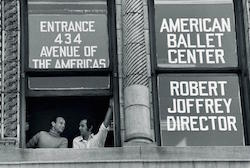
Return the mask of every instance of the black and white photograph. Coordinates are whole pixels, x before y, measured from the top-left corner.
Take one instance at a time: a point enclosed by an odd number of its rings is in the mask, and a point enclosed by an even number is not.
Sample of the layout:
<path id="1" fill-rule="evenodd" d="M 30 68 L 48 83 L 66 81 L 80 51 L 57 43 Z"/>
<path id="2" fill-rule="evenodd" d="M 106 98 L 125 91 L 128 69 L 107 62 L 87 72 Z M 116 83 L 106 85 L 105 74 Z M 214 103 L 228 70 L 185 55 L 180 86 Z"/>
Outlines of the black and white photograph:
<path id="1" fill-rule="evenodd" d="M 0 145 L 0 168 L 144 168 L 250 168 L 250 106 L 250 0 L 0 0 Z"/>

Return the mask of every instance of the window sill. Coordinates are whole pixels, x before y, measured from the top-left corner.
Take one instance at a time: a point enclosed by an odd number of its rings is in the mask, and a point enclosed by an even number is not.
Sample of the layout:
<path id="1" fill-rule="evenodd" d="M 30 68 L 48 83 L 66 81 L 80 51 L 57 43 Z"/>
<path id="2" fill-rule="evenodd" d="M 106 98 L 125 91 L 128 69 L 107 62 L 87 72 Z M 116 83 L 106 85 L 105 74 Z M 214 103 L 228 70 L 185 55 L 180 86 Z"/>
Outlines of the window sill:
<path id="1" fill-rule="evenodd" d="M 1 149 L 0 156 L 0 165 L 7 164 L 15 165 L 22 164 L 47 164 L 51 163 L 56 164 L 56 163 L 60 164 L 81 163 L 81 164 L 88 163 L 148 163 L 155 162 L 153 163 L 182 162 L 233 162 L 250 162 L 250 147 L 147 147 L 126 147 L 112 148 L 90 149 L 23 149 Z"/>

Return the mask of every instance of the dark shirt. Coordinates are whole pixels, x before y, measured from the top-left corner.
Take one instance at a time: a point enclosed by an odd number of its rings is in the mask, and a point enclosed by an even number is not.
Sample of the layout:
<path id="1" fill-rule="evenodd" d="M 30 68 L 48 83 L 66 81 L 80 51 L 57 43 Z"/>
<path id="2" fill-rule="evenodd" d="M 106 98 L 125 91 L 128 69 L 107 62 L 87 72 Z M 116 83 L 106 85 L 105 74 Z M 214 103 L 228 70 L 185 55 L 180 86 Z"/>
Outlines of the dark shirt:
<path id="1" fill-rule="evenodd" d="M 30 139 L 26 146 L 28 147 L 26 148 L 36 148 L 34 147 L 41 148 L 67 148 L 68 144 L 68 140 L 66 138 L 62 137 L 59 135 L 55 133 L 51 130 L 49 131 L 51 132 L 41 131 L 32 137 L 32 139 Z"/>

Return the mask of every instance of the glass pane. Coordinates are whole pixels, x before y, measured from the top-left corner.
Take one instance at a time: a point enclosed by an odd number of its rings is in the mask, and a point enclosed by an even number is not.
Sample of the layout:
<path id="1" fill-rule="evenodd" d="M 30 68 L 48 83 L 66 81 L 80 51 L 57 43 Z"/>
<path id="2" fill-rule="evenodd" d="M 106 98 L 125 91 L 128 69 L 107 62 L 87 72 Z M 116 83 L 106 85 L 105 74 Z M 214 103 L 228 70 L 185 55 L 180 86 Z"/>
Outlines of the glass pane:
<path id="1" fill-rule="evenodd" d="M 29 15 L 29 68 L 36 69 L 60 69 L 64 70 L 71 69 L 100 69 L 109 67 L 109 46 L 107 20 L 107 2 L 102 0 L 96 1 L 52 1 L 34 1 L 28 1 Z"/>
<path id="2" fill-rule="evenodd" d="M 179 0 L 175 1 L 171 0 L 155 0 L 155 22 L 156 44 L 156 49 L 157 63 L 158 67 L 169 68 L 190 68 L 203 67 L 207 68 L 222 67 L 237 67 L 238 63 L 235 28 L 234 9 L 232 0 L 206 1 L 202 0 Z"/>
<path id="3" fill-rule="evenodd" d="M 89 0 L 80 0 L 82 1 L 76 0 L 72 1 L 66 0 L 29 0 L 28 3 L 29 14 L 46 14 L 44 13 L 53 14 L 71 14 L 75 13 L 94 14 L 107 14 L 107 4 L 106 0 L 97 0 L 93 1 Z"/>
<path id="4" fill-rule="evenodd" d="M 80 76 L 82 77 L 30 77 L 28 78 L 29 84 L 29 89 L 34 90 L 67 90 L 86 89 L 109 89 L 110 87 L 110 77 L 108 76 L 88 76 L 84 77 Z"/>
<path id="5" fill-rule="evenodd" d="M 158 76 L 158 91 L 161 123 L 162 145 L 167 146 L 231 146 L 244 145 L 243 125 L 239 83 L 238 76 L 233 74 L 187 74 L 164 74 Z"/>

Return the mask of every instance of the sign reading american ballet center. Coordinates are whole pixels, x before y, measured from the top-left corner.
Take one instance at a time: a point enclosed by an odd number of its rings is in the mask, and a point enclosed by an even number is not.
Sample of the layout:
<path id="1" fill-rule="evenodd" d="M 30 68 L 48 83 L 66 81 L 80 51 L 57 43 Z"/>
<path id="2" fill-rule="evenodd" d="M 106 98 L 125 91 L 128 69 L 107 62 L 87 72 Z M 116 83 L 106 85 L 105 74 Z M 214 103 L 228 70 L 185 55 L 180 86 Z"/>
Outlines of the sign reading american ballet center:
<path id="1" fill-rule="evenodd" d="M 106 14 L 58 14 L 29 14 L 29 68 L 36 69 L 65 69 L 108 68 L 109 66 L 109 54 L 108 47 L 109 42 L 108 37 L 107 22 L 107 18 Z"/>
<path id="2" fill-rule="evenodd" d="M 189 146 L 196 145 L 243 145 L 244 143 L 242 115 L 239 82 L 238 76 L 235 74 L 163 74 L 158 77 L 159 85 L 159 102 L 162 127 L 162 134 L 166 134 L 166 145 L 177 145 L 179 141 Z"/>
<path id="3" fill-rule="evenodd" d="M 234 16 L 233 3 L 229 1 L 228 3 L 225 2 L 212 4 L 205 1 L 201 3 L 189 4 L 183 4 L 171 1 L 169 4 L 164 1 L 161 3 L 155 5 L 155 17 L 156 47 L 157 61 L 158 67 L 237 67 L 238 65 L 236 47 L 235 23 Z"/>

